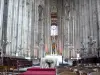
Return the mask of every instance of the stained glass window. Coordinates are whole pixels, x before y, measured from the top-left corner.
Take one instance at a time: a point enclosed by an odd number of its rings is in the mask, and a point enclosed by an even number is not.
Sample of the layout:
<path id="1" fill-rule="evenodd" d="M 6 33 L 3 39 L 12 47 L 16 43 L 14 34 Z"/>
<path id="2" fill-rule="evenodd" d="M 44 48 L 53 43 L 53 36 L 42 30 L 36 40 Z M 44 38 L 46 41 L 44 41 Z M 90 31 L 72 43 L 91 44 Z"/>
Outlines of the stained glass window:
<path id="1" fill-rule="evenodd" d="M 58 35 L 58 26 L 52 25 L 51 28 L 51 36 L 55 36 Z"/>

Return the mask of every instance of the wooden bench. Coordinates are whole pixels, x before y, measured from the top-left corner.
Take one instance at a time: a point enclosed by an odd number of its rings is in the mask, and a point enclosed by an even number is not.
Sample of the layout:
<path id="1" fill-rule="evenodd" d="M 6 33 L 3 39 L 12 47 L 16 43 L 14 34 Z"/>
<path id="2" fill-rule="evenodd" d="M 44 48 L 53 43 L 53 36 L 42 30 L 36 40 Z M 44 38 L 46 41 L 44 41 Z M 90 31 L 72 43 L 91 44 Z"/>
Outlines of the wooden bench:
<path id="1" fill-rule="evenodd" d="M 0 74 L 3 75 L 8 75 L 8 72 L 11 71 L 12 71 L 12 75 L 13 75 L 13 72 L 15 67 L 13 66 L 0 66 Z"/>

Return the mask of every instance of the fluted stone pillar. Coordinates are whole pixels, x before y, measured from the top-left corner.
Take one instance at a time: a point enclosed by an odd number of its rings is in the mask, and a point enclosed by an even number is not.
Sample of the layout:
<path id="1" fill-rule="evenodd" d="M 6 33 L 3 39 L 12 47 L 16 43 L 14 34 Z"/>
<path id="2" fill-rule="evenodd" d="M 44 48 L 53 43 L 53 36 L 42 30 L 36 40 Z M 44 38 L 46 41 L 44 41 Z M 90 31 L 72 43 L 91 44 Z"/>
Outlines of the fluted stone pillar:
<path id="1" fill-rule="evenodd" d="M 51 15 L 50 10 L 50 0 L 45 0 L 45 5 L 44 10 L 45 8 L 44 12 L 45 10 L 44 20 L 45 18 L 45 32 L 44 30 L 45 34 L 44 32 L 45 36 L 44 34 L 45 38 L 45 47 L 46 47 L 48 51 L 47 52 L 51 53 L 49 52 L 51 52 L 51 48 L 50 44 L 51 46 L 50 41 L 51 41 L 50 34 L 51 21 L 50 16 L 51 18 L 50 13 Z M 45 52 L 46 52 L 47 51 L 45 51 Z"/>
<path id="2" fill-rule="evenodd" d="M 8 13 L 7 28 L 7 43 L 6 52 L 7 50 L 6 54 L 9 55 L 18 56 L 29 57 L 30 55 L 30 50 L 31 34 L 31 23 L 32 7 L 32 1 L 28 0 L 9 0 Z"/>
<path id="3" fill-rule="evenodd" d="M 61 0 L 57 0 L 57 8 L 58 20 L 58 43 L 59 45 L 58 46 L 59 52 L 63 54 L 63 29 L 64 31 L 63 27 L 64 29 L 63 22 L 63 5 L 62 7 L 63 3 Z"/>
<path id="4" fill-rule="evenodd" d="M 3 16 L 4 4 L 4 0 L 0 0 L 0 49 L 2 49 L 1 45 L 2 35 L 2 26 L 3 20 Z"/>
<path id="5" fill-rule="evenodd" d="M 99 35 L 98 37 L 97 35 L 97 48 L 98 48 L 97 51 L 98 56 L 100 56 L 99 52 L 100 54 L 100 2 L 99 0 L 97 0 L 97 17 L 98 15 L 97 20 L 98 18 L 97 25 L 97 34 L 98 36 Z"/>
<path id="6" fill-rule="evenodd" d="M 34 32 L 34 44 L 33 47 L 34 45 L 33 51 L 34 49 L 34 57 L 37 57 L 38 55 L 39 48 L 38 43 L 38 18 L 39 20 L 38 13 L 38 0 L 34 0 L 34 2 L 35 6 L 33 7 L 35 7 L 33 11 L 34 11 L 34 17 L 33 15 L 34 19 L 34 30 L 33 28 Z"/>
<path id="7" fill-rule="evenodd" d="M 6 50 L 7 42 L 7 24 L 8 14 L 8 10 L 9 0 L 4 0 L 4 5 L 3 14 L 3 18 L 2 22 L 3 20 L 2 25 L 2 36 L 1 43 L 2 49 L 4 54 L 6 54 Z"/>
<path id="8" fill-rule="evenodd" d="M 45 26 L 44 23 L 45 22 L 44 18 L 45 14 L 44 16 L 45 12 L 44 14 L 45 10 L 44 12 L 45 7 L 44 9 L 45 5 L 44 3 L 46 2 L 44 0 L 40 0 L 38 7 L 38 18 L 39 16 L 38 23 L 38 37 L 39 51 L 39 58 L 42 58 L 44 55 L 44 50 L 45 52 L 44 47 L 44 29 L 45 31 L 44 26 Z"/>
<path id="9" fill-rule="evenodd" d="M 45 23 L 44 25 L 45 19 L 44 21 L 45 17 L 44 19 L 45 15 L 44 16 L 45 9 L 44 0 L 34 0 L 33 3 L 32 9 L 33 7 L 32 14 L 33 12 L 32 17 L 32 27 L 31 31 L 32 29 L 31 36 L 32 36 L 31 39 L 32 40 L 31 43 L 31 53 L 32 51 L 31 56 L 33 57 L 37 57 L 41 58 L 43 56 L 44 52 L 44 31 Z"/>
<path id="10" fill-rule="evenodd" d="M 31 54 L 31 58 L 35 57 L 34 56 L 34 27 L 35 23 L 34 25 L 35 17 L 34 18 L 35 14 L 34 12 L 35 10 L 35 0 L 33 0 L 32 3 L 32 10 L 31 14 L 32 12 L 31 21 L 31 43 L 30 48 L 31 52 L 30 50 Z"/>

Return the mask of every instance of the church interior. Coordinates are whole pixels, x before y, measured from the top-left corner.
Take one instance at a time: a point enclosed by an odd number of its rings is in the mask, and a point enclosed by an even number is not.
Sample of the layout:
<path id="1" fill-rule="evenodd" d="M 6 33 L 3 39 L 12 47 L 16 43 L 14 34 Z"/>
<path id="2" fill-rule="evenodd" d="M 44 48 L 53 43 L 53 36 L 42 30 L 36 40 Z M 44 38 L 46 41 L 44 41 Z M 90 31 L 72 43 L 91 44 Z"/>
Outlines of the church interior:
<path id="1" fill-rule="evenodd" d="M 100 0 L 0 0 L 0 75 L 100 75 Z"/>

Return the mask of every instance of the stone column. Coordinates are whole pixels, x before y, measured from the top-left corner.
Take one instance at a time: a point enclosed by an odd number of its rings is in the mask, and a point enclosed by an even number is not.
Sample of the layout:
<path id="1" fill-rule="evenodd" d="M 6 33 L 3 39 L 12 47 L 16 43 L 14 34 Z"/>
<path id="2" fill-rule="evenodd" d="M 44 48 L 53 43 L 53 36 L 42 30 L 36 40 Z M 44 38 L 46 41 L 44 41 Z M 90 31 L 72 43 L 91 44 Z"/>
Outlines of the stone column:
<path id="1" fill-rule="evenodd" d="M 45 35 L 45 49 L 46 47 L 48 51 L 46 51 L 50 53 L 50 48 L 51 50 L 50 46 L 51 48 L 50 43 L 50 28 L 51 24 L 50 13 L 50 4 L 51 0 L 45 0 L 45 5 L 44 10 L 45 8 L 44 13 L 45 13 L 44 17 L 45 21 L 44 20 L 45 24 L 44 28 L 45 27 L 44 29 L 46 30 L 44 31 L 45 33 L 44 32 Z"/>
<path id="2" fill-rule="evenodd" d="M 3 16 L 4 4 L 4 0 L 0 0 L 0 49 L 2 49 L 1 45 L 2 37 L 2 28 L 3 20 Z"/>
<path id="3" fill-rule="evenodd" d="M 27 0 L 9 0 L 8 13 L 7 28 L 7 44 L 8 42 L 7 46 L 6 50 L 7 48 L 7 54 L 17 56 L 15 55 L 21 56 L 25 56 L 23 57 L 27 56 L 27 54 L 28 52 L 26 51 L 30 50 L 30 43 L 31 39 L 29 39 L 31 36 L 30 37 L 31 33 L 31 28 L 30 30 L 31 26 L 31 16 L 32 12 L 31 14 L 32 7 L 31 9 L 32 5 L 32 2 L 29 0 L 25 1 Z M 25 54 L 26 52 L 26 56 Z"/>
<path id="4" fill-rule="evenodd" d="M 38 25 L 38 34 L 39 48 L 39 58 L 42 58 L 44 55 L 44 2 L 45 1 L 41 0 L 38 6 L 38 17 L 39 15 L 38 23 L 39 27 Z"/>
<path id="5" fill-rule="evenodd" d="M 97 20 L 98 18 L 97 25 L 97 36 L 98 34 L 97 39 L 97 55 L 100 56 L 100 1 L 98 0 L 97 1 L 97 17 L 98 15 Z"/>
<path id="6" fill-rule="evenodd" d="M 8 8 L 9 0 L 4 0 L 4 5 L 3 14 L 3 18 L 2 22 L 3 20 L 2 27 L 2 37 L 1 44 L 3 51 L 4 54 L 6 54 L 6 50 L 7 40 L 7 25 L 8 13 Z"/>
<path id="7" fill-rule="evenodd" d="M 62 54 L 63 52 L 63 29 L 64 31 L 63 26 L 63 7 L 62 9 L 63 5 L 62 7 L 63 3 L 61 0 L 57 0 L 57 7 L 58 9 L 57 10 L 58 14 L 57 12 L 58 16 L 58 39 L 59 43 L 58 41 L 59 45 L 58 48 L 60 53 Z"/>
<path id="8" fill-rule="evenodd" d="M 31 47 L 30 45 L 31 51 L 30 50 L 31 54 L 31 58 L 35 57 L 34 56 L 34 27 L 35 23 L 34 25 L 35 19 L 34 15 L 35 16 L 34 10 L 35 12 L 35 0 L 33 0 L 32 3 L 32 13 L 31 11 L 32 14 L 31 19 L 32 17 L 31 22 Z"/>

